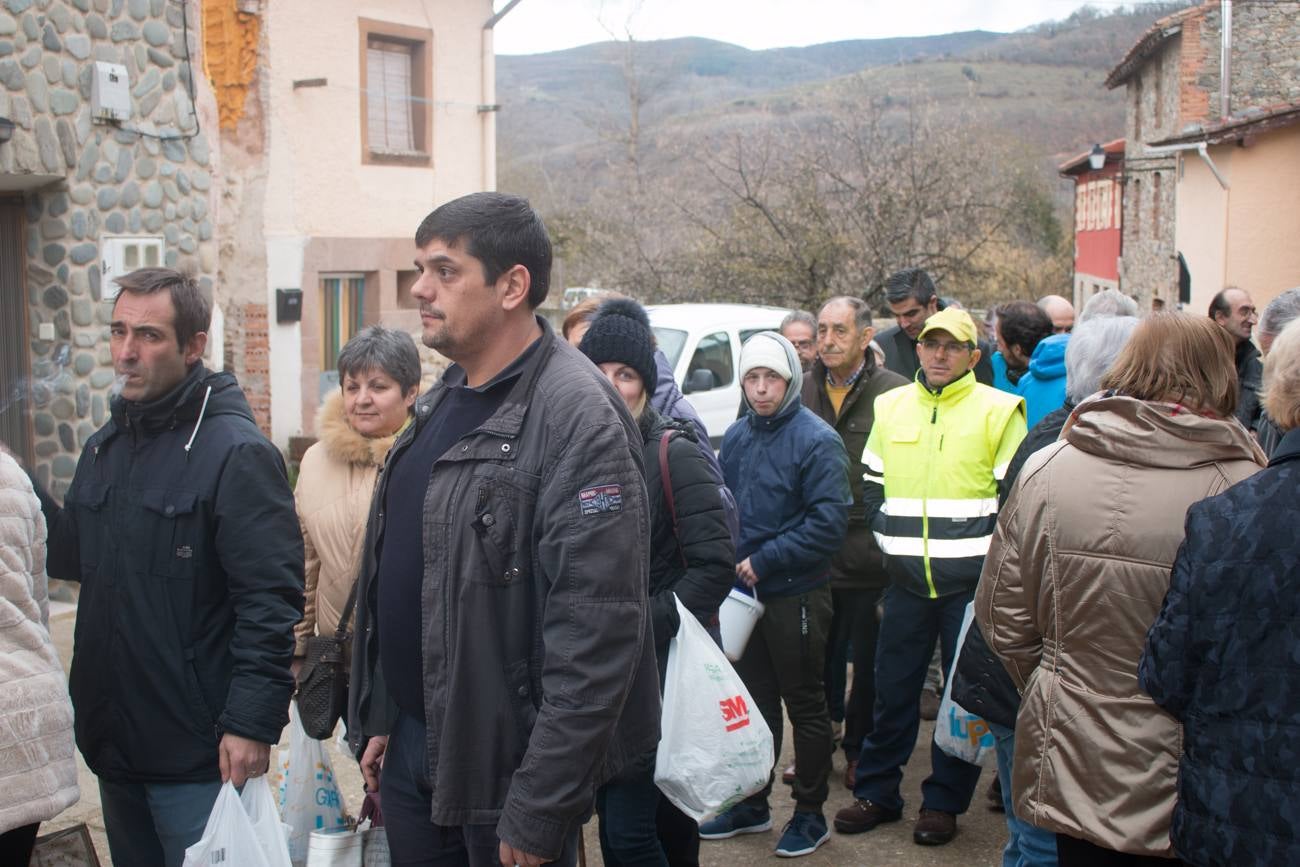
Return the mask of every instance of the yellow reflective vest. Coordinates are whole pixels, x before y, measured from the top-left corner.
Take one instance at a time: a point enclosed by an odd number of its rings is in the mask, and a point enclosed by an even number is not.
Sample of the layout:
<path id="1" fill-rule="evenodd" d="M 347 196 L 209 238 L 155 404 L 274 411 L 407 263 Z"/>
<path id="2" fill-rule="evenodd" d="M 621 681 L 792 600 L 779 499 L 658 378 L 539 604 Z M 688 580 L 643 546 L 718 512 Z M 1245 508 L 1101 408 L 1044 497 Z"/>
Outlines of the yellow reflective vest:
<path id="1" fill-rule="evenodd" d="M 1023 399 L 979 383 L 970 372 L 937 391 L 924 385 L 919 372 L 917 381 L 879 396 L 874 403 L 875 421 L 861 460 L 865 467 L 863 496 L 868 515 L 878 506 L 870 522 L 892 581 L 912 593 L 933 598 L 975 589 L 996 523 L 998 504 L 998 486 L 1027 430 Z"/>

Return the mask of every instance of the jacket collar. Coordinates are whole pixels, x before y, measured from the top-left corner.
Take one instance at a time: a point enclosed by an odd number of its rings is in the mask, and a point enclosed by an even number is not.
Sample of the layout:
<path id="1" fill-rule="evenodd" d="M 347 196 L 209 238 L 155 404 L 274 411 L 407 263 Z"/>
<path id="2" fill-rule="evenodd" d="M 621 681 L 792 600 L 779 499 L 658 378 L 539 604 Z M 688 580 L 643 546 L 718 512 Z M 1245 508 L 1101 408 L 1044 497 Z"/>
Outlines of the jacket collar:
<path id="1" fill-rule="evenodd" d="M 915 383 L 926 395 L 935 399 L 941 403 L 951 403 L 959 400 L 975 389 L 977 382 L 973 369 L 966 372 L 953 381 L 939 388 L 931 388 L 926 380 L 924 369 L 919 367 L 915 378 Z"/>
<path id="2" fill-rule="evenodd" d="M 578 352 L 558 338 L 549 322 L 544 317 L 535 316 L 542 330 L 542 336 L 494 379 L 480 388 L 486 388 L 510 376 L 516 376 L 515 380 L 501 406 L 476 430 L 508 438 L 517 437 L 521 430 L 535 381 L 552 354 L 567 350 Z M 461 385 L 464 381 L 463 372 L 456 367 L 450 369 L 432 388 L 418 399 L 414 407 L 415 421 L 398 440 L 404 443 L 412 438 L 431 416 L 433 408 L 443 399 L 451 388 Z"/>
<path id="3" fill-rule="evenodd" d="M 1272 466 L 1293 460 L 1300 459 L 1300 427 L 1287 431 L 1281 439 L 1267 465 Z"/>
<path id="4" fill-rule="evenodd" d="M 357 432 L 348 422 L 345 415 L 343 396 L 339 390 L 331 393 L 322 404 L 317 414 L 316 427 L 319 438 L 331 458 L 343 464 L 382 466 L 389 450 L 401 431 L 385 437 L 367 437 Z"/>

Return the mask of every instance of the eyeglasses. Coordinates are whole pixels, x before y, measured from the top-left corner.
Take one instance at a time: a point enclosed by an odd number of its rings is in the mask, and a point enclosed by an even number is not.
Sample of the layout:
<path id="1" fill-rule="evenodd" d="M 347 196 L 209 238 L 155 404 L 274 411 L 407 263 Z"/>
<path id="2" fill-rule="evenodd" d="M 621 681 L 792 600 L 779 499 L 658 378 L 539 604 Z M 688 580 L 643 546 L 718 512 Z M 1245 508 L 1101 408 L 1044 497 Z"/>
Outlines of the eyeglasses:
<path id="1" fill-rule="evenodd" d="M 797 349 L 802 350 L 810 349 L 815 347 L 815 341 L 809 340 L 794 340 L 796 341 L 791 341 L 793 346 Z"/>
<path id="2" fill-rule="evenodd" d="M 936 354 L 957 354 L 964 351 L 969 351 L 970 347 L 966 343 L 950 341 L 943 341 L 931 339 L 920 340 L 920 346 L 928 352 Z"/>

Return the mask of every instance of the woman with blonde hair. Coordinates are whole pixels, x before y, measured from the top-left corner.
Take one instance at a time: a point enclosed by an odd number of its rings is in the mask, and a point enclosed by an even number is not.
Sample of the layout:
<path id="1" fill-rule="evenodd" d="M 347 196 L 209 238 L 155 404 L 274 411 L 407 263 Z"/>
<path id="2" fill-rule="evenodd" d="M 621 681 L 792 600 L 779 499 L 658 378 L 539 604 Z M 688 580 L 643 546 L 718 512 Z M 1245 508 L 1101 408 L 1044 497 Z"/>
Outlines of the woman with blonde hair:
<path id="1" fill-rule="evenodd" d="M 1142 689 L 1183 726 L 1182 755 L 1178 770 L 1178 800 L 1173 814 L 1172 843 L 1178 856 L 1202 867 L 1257 867 L 1300 863 L 1300 768 L 1293 739 L 1300 730 L 1300 546 L 1295 533 L 1300 516 L 1300 319 L 1287 326 L 1274 341 L 1264 365 L 1264 405 L 1283 433 L 1267 468 L 1222 494 L 1195 504 L 1187 514 L 1187 539 L 1174 564 L 1169 593 L 1149 634 L 1138 675 Z"/>
<path id="2" fill-rule="evenodd" d="M 976 595 L 975 615 L 991 649 L 999 656 L 1024 696 L 1016 723 L 1013 787 L 1014 810 L 1021 820 L 1056 833 L 1059 865 L 1170 864 L 1174 854 L 1170 839 L 1181 735 L 1179 722 L 1140 691 L 1136 676 L 1145 638 L 1169 587 L 1170 569 L 1184 536 L 1184 516 L 1189 505 L 1254 474 L 1264 457 L 1248 432 L 1234 419 L 1237 386 L 1231 337 L 1209 318 L 1167 313 L 1143 320 L 1101 383 L 1102 393 L 1076 407 L 1058 442 L 1035 453 L 1026 463 L 1001 514 Z"/>

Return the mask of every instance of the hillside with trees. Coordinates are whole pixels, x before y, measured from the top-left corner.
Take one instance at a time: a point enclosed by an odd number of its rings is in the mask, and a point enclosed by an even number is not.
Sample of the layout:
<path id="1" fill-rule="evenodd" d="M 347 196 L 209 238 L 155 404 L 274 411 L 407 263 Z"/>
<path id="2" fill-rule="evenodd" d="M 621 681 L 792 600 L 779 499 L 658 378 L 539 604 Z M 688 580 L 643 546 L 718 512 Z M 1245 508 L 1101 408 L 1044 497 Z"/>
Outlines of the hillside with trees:
<path id="1" fill-rule="evenodd" d="M 1106 73 L 1157 18 L 1186 4 L 1162 2 L 1102 14 L 1086 6 L 1067 18 L 1008 35 L 977 31 L 930 37 L 847 41 L 807 47 L 752 51 L 712 40 L 614 41 L 546 54 L 499 58 L 499 187 L 529 195 L 547 217 L 558 247 L 557 285 L 597 285 L 621 289 L 649 301 L 732 300 L 812 307 L 829 294 L 847 292 L 876 301 L 885 276 L 903 265 L 922 265 L 943 281 L 943 291 L 976 305 L 1069 290 L 1071 188 L 1056 176 L 1056 164 L 1091 145 L 1123 134 L 1124 93 L 1103 88 Z"/>

